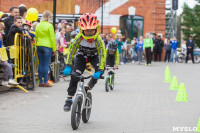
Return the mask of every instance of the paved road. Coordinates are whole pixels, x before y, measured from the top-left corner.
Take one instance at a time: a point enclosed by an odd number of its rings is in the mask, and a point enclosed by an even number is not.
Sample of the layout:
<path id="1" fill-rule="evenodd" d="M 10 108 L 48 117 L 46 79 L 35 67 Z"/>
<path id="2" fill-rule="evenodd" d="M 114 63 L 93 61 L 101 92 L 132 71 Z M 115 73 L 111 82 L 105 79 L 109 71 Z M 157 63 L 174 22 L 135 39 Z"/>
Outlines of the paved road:
<path id="1" fill-rule="evenodd" d="M 149 67 L 143 65 L 131 64 L 122 65 L 116 73 L 116 82 L 114 91 L 106 93 L 104 87 L 104 81 L 101 79 L 92 91 L 93 97 L 93 105 L 91 117 L 89 123 L 85 124 L 81 122 L 78 131 L 72 131 L 70 120 L 70 114 L 62 110 L 66 95 L 66 89 L 68 86 L 68 82 L 62 81 L 57 84 L 52 88 L 37 88 L 36 91 L 26 94 L 21 91 L 13 91 L 0 93 L 0 133 L 72 133 L 70 132 L 92 133 L 168 133 L 173 132 L 173 127 L 196 127 L 200 114 L 199 100 L 200 98 L 199 77 L 200 73 L 199 71 L 200 65 L 196 64 L 168 64 L 171 70 L 171 75 L 176 75 L 179 82 L 185 83 L 187 93 L 190 101 L 186 103 L 181 103 L 175 102 L 177 91 L 170 91 L 169 88 L 170 84 L 164 83 L 164 71 L 167 64 L 163 63 L 155 63 Z"/>

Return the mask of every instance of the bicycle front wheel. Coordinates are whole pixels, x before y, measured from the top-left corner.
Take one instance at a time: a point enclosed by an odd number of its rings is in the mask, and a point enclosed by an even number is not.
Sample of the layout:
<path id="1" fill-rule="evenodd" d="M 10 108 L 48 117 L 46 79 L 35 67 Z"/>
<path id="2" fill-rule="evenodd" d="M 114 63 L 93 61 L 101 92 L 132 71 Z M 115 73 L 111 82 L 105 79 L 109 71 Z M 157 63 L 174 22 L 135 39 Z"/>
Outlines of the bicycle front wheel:
<path id="1" fill-rule="evenodd" d="M 82 114 L 82 121 L 85 123 L 87 123 L 90 117 L 91 112 L 92 100 L 92 94 L 89 92 L 87 92 L 87 98 L 89 99 L 86 99 L 85 106 L 88 108 L 83 109 Z"/>
<path id="2" fill-rule="evenodd" d="M 111 84 L 110 89 L 113 90 L 114 88 L 114 75 L 113 73 L 111 80 Z"/>
<path id="3" fill-rule="evenodd" d="M 105 85 L 105 89 L 107 93 L 108 92 L 110 87 L 109 83 L 110 81 L 108 80 L 110 80 L 108 76 L 106 79 Z"/>
<path id="4" fill-rule="evenodd" d="M 82 100 L 82 96 L 78 95 L 77 95 L 75 99 L 72 107 L 71 118 L 71 125 L 74 131 L 75 130 L 78 128 L 78 127 L 80 123 L 81 117 L 81 112 Z"/>

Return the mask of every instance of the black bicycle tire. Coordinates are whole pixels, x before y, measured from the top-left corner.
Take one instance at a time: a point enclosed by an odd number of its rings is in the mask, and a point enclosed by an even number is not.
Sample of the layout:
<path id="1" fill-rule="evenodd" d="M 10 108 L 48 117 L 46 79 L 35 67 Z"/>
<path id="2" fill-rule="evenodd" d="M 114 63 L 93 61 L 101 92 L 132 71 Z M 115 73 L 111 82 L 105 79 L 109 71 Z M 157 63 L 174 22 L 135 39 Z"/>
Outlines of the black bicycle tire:
<path id="1" fill-rule="evenodd" d="M 109 90 L 109 82 L 110 78 L 108 77 L 107 76 L 105 84 L 105 89 L 107 93 Z"/>
<path id="2" fill-rule="evenodd" d="M 112 84 L 112 86 L 110 86 L 110 89 L 113 90 L 114 88 L 114 73 L 111 80 Z"/>
<path id="3" fill-rule="evenodd" d="M 74 101 L 72 106 L 71 117 L 71 125 L 73 130 L 76 130 L 79 126 L 81 119 L 81 112 L 82 100 L 82 96 L 78 95 L 78 97 L 77 95 Z M 80 112 L 79 116 L 78 114 L 76 118 L 77 111 L 77 107 L 78 109 L 79 114 Z"/>
<path id="4" fill-rule="evenodd" d="M 91 108 L 89 109 L 83 109 L 82 114 L 82 121 L 85 123 L 87 123 L 90 117 L 91 112 Z M 87 92 L 87 96 L 90 100 L 91 102 L 91 106 L 92 104 L 92 94 L 89 92 Z M 88 101 L 86 98 L 86 104 L 85 105 L 89 104 L 88 103 Z"/>

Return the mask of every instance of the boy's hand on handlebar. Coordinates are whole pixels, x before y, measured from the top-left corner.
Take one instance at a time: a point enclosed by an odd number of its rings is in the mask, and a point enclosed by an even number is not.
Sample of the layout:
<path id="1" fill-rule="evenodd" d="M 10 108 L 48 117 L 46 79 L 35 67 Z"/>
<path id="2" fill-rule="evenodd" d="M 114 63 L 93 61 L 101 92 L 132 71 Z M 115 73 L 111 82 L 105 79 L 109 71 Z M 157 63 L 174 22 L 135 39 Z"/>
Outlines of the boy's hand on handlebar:
<path id="1" fill-rule="evenodd" d="M 116 67 L 115 65 L 113 69 L 115 70 L 118 69 L 117 65 Z"/>

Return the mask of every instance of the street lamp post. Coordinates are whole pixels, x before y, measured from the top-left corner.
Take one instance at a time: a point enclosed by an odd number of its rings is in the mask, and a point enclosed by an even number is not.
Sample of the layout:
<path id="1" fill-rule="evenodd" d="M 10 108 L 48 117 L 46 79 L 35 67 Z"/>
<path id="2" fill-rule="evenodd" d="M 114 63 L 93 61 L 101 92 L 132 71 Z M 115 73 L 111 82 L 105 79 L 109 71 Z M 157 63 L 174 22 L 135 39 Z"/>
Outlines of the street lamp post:
<path id="1" fill-rule="evenodd" d="M 54 0 L 53 3 L 53 24 L 55 30 L 56 18 L 56 0 Z"/>
<path id="2" fill-rule="evenodd" d="M 101 20 L 101 32 L 103 35 L 103 0 L 102 1 L 102 7 Z"/>

